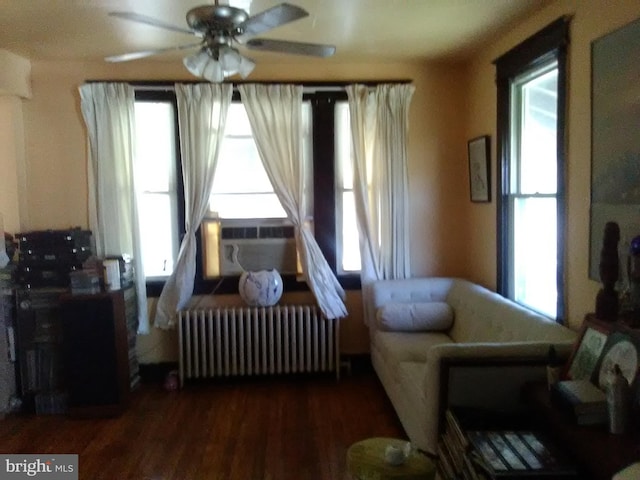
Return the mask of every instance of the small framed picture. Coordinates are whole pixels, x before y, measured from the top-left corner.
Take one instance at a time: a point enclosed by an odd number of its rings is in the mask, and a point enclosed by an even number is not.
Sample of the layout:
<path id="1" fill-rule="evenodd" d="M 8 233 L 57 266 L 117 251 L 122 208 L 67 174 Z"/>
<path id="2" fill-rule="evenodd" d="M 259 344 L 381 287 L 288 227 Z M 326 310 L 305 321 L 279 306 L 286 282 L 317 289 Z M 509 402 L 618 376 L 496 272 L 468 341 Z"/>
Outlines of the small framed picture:
<path id="1" fill-rule="evenodd" d="M 470 196 L 472 202 L 491 202 L 490 167 L 490 136 L 484 135 L 468 141 L 468 158 L 469 166 Z"/>
<path id="2" fill-rule="evenodd" d="M 632 388 L 636 388 L 640 362 L 640 335 L 637 330 L 629 328 L 619 323 L 615 323 L 609 335 L 602 351 L 598 362 L 595 367 L 592 377 L 592 383 L 599 385 L 601 389 L 607 389 L 615 376 L 614 366 L 617 365 L 624 377 Z"/>
<path id="3" fill-rule="evenodd" d="M 609 325 L 594 319 L 586 318 L 583 323 L 577 342 L 571 355 L 568 362 L 565 377 L 571 380 L 591 380 L 608 338 L 610 331 Z"/>

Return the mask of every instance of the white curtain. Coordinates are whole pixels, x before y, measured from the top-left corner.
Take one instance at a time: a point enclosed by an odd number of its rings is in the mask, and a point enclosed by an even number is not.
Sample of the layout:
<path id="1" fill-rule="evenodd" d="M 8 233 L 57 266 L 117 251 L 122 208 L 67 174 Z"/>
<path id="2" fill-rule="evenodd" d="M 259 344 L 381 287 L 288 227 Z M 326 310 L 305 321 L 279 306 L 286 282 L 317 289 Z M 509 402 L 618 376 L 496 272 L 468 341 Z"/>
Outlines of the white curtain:
<path id="1" fill-rule="evenodd" d="M 304 191 L 305 187 L 302 157 L 302 87 L 294 85 L 264 85 L 246 84 L 239 86 L 241 97 L 249 118 L 259 153 L 274 190 L 289 218 L 296 228 L 296 243 L 300 256 L 305 279 L 325 316 L 331 319 L 345 317 L 347 313 L 343 300 L 344 292 L 319 248 L 315 239 L 307 216 Z"/>
<path id="2" fill-rule="evenodd" d="M 400 279 L 410 277 L 410 251 L 408 213 L 409 209 L 408 192 L 407 155 L 408 110 L 415 87 L 408 84 L 393 84 L 371 88 L 361 85 L 350 85 L 347 89 L 349 103 L 354 159 L 354 191 L 362 260 L 361 279 L 364 302 L 368 306 L 369 286 L 373 281 L 381 279 Z M 365 312 L 365 319 L 370 320 L 374 312 Z"/>
<path id="3" fill-rule="evenodd" d="M 185 203 L 185 235 L 182 241 L 174 270 L 165 284 L 158 302 L 154 325 L 161 328 L 168 328 L 174 326 L 178 309 L 184 308 L 192 295 L 196 268 L 196 239 L 195 234 L 207 210 L 221 143 L 224 133 L 226 118 L 232 95 L 232 84 L 175 84 L 178 110 Z"/>
<path id="4" fill-rule="evenodd" d="M 146 285 L 142 262 L 134 174 L 135 130 L 135 101 L 134 90 L 130 85 L 122 83 L 93 83 L 80 86 L 81 108 L 89 136 L 88 167 L 89 220 L 96 246 L 95 254 L 100 257 L 127 254 L 132 256 L 134 264 L 139 318 L 139 333 L 148 333 L 149 325 L 147 310 Z"/>

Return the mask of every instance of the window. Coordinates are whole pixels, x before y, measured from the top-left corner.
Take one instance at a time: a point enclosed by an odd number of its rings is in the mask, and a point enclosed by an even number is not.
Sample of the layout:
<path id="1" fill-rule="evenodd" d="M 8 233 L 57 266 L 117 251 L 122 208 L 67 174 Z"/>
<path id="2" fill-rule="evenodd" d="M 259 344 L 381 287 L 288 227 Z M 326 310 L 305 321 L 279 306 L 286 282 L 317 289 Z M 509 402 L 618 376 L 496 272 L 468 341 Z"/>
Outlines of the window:
<path id="1" fill-rule="evenodd" d="M 339 244 L 342 248 L 339 256 L 341 260 L 338 268 L 339 273 L 359 272 L 361 268 L 361 262 L 353 186 L 353 154 L 351 138 L 350 122 L 348 102 L 336 102 L 335 117 L 335 148 L 336 152 L 335 156 L 338 174 L 336 176 L 336 218 L 340 241 Z"/>
<path id="2" fill-rule="evenodd" d="M 554 319 L 562 319 L 564 314 L 563 289 L 564 170 L 563 159 L 564 142 L 565 50 L 567 27 L 565 20 L 561 19 L 497 60 L 498 80 L 498 143 L 500 167 L 498 171 L 500 191 L 498 203 L 498 220 L 499 242 L 498 269 L 499 289 L 501 293 L 517 302 Z"/>
<path id="3" fill-rule="evenodd" d="M 178 155 L 176 141 L 176 105 L 170 100 L 153 94 L 137 100 L 135 106 L 136 130 L 136 170 L 141 173 L 136 176 L 138 195 L 138 206 L 142 248 L 142 259 L 145 276 L 150 279 L 164 279 L 172 273 L 178 250 L 178 187 L 176 167 Z"/>
<path id="4" fill-rule="evenodd" d="M 303 105 L 303 149 L 308 175 L 306 191 L 310 194 L 307 202 L 318 244 L 346 288 L 359 288 L 359 252 L 351 169 L 350 130 L 345 92 L 333 91 L 305 95 Z M 144 184 L 140 186 L 139 198 L 144 262 L 150 296 L 159 294 L 163 280 L 171 273 L 184 229 L 184 219 L 179 154 L 179 142 L 175 96 L 172 91 L 152 92 L 138 86 L 136 96 L 136 133 L 138 148 L 137 166 Z M 286 215 L 275 194 L 259 157 L 246 112 L 238 97 L 230 106 L 210 201 L 210 220 L 202 224 L 203 235 L 198 237 L 198 255 L 195 293 L 210 292 L 218 283 L 219 266 L 216 253 L 219 247 L 220 222 L 244 223 L 253 221 L 260 225 L 260 219 L 286 221 Z M 223 281 L 220 292 L 237 289 L 237 280 Z M 305 288 L 304 284 L 298 286 L 294 276 L 284 279 L 288 289 Z"/>
<path id="5" fill-rule="evenodd" d="M 248 116 L 244 107 L 240 102 L 235 102 L 230 105 L 225 126 L 225 133 L 218 161 L 210 199 L 209 216 L 203 223 L 203 275 L 207 280 L 226 274 L 218 259 L 221 247 L 221 234 L 224 234 L 221 223 L 246 227 L 260 227 L 264 231 L 265 225 L 279 227 L 289 224 L 286 213 L 276 195 L 261 160 L 252 132 Z M 262 257 L 268 256 L 272 259 L 278 258 L 280 265 L 295 264 L 295 251 L 294 240 L 287 241 L 283 237 L 279 240 L 260 240 L 259 246 L 255 241 L 246 246 Z M 312 187 L 310 181 L 311 176 L 310 131 L 310 106 L 308 101 L 302 104 L 303 138 L 302 142 L 303 170 L 307 177 L 305 191 L 308 195 L 304 203 L 310 207 L 313 203 Z M 274 265 L 260 258 L 258 264 Z M 277 267 L 281 273 L 285 272 L 282 267 Z M 261 233 L 256 239 L 263 238 Z M 243 253 L 249 251 L 244 247 Z"/>

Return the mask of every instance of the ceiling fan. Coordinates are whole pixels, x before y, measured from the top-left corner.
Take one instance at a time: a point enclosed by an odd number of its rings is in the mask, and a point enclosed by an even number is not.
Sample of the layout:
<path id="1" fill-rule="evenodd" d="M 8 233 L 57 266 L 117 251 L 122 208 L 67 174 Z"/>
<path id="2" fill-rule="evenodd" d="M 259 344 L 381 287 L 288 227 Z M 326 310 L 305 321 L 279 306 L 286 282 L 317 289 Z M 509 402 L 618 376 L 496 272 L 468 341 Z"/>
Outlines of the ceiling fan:
<path id="1" fill-rule="evenodd" d="M 335 46 L 329 45 L 270 39 L 252 38 L 255 36 L 309 15 L 307 11 L 297 6 L 286 3 L 282 3 L 250 17 L 245 10 L 227 5 L 221 5 L 215 0 L 215 4 L 198 6 L 187 11 L 186 20 L 189 28 L 172 25 L 156 19 L 132 12 L 110 12 L 111 16 L 196 36 L 200 38 L 198 42 L 185 45 L 129 53 L 106 57 L 107 62 L 120 62 L 138 59 L 175 50 L 185 50 L 199 47 L 197 52 L 184 57 L 183 62 L 186 68 L 194 75 L 212 82 L 222 82 L 226 77 L 238 74 L 243 78 L 247 77 L 255 66 L 255 61 L 241 54 L 234 45 L 241 45 L 249 49 L 321 57 L 327 57 L 335 54 Z"/>

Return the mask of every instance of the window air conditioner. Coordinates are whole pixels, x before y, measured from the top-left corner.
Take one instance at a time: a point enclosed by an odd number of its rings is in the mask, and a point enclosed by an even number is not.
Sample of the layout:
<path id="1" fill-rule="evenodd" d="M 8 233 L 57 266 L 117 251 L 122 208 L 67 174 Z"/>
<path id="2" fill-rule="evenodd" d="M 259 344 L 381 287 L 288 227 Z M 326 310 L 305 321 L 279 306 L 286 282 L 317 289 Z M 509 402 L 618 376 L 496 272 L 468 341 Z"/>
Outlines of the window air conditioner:
<path id="1" fill-rule="evenodd" d="M 294 227 L 289 225 L 259 225 L 227 226 L 223 224 L 220 229 L 219 250 L 219 258 L 220 272 L 222 276 L 240 274 L 244 271 L 253 271 L 276 268 L 280 273 L 297 273 L 297 254 L 294 233 Z"/>

